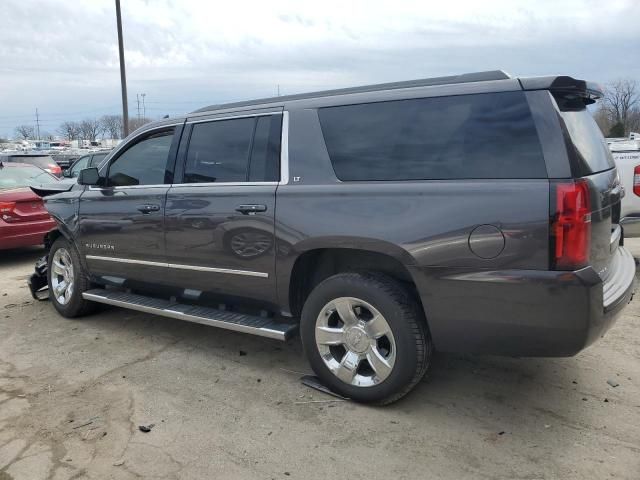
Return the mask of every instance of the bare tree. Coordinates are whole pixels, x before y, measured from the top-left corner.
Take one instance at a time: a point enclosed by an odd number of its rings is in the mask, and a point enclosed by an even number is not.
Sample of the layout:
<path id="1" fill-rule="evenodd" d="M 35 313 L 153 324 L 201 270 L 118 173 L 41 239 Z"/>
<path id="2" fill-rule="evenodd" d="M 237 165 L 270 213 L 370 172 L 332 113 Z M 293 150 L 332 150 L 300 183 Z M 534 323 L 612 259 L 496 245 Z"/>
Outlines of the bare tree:
<path id="1" fill-rule="evenodd" d="M 79 134 L 79 126 L 77 122 L 69 121 L 64 121 L 58 129 L 58 133 L 69 141 L 76 140 Z"/>
<path id="2" fill-rule="evenodd" d="M 95 141 L 100 131 L 101 125 L 98 119 L 84 119 L 79 123 L 80 137 L 84 140 Z"/>
<path id="3" fill-rule="evenodd" d="M 15 132 L 18 137 L 24 140 L 32 139 L 35 138 L 35 129 L 33 126 L 29 125 L 20 125 L 15 128 Z"/>
<path id="4" fill-rule="evenodd" d="M 598 108 L 593 114 L 594 119 L 602 131 L 603 135 L 607 136 L 613 125 L 609 111 L 601 102 Z"/>
<path id="5" fill-rule="evenodd" d="M 640 106 L 640 91 L 637 80 L 627 79 L 619 79 L 609 84 L 605 92 L 603 104 L 609 113 L 612 123 L 620 123 L 624 125 L 625 133 L 629 131 L 629 115 L 636 107 Z"/>
<path id="6" fill-rule="evenodd" d="M 151 122 L 151 120 L 147 118 L 133 118 L 129 119 L 129 131 L 131 132 L 144 125 Z"/>
<path id="7" fill-rule="evenodd" d="M 122 116 L 118 115 L 105 115 L 100 118 L 101 130 L 104 136 L 106 134 L 111 139 L 117 139 L 121 138 L 122 132 L 122 124 L 123 126 Z"/>

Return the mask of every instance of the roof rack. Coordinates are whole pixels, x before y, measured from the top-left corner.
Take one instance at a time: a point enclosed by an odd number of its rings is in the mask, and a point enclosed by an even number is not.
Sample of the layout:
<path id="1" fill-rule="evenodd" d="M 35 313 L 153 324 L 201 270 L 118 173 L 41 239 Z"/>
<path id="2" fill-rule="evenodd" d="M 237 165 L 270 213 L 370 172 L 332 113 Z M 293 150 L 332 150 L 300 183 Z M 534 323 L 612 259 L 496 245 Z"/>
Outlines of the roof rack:
<path id="1" fill-rule="evenodd" d="M 226 108 L 231 108 L 262 104 L 275 103 L 297 100 L 316 98 L 337 95 L 343 95 L 355 93 L 362 93 L 374 91 L 398 89 L 430 86 L 488 81 L 503 80 L 512 79 L 509 75 L 501 70 L 494 70 L 456 75 L 387 83 L 314 92 L 310 93 L 298 94 L 245 101 L 224 104 L 212 105 L 198 109 L 190 113 L 199 113 Z"/>

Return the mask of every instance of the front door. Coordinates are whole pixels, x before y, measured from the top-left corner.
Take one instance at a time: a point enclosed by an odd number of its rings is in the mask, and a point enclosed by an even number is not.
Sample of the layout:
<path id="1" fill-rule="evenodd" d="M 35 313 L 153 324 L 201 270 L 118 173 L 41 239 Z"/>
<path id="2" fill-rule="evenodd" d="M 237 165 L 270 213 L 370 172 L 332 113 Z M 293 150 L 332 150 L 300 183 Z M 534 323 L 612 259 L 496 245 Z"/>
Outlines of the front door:
<path id="1" fill-rule="evenodd" d="M 172 284 L 182 288 L 217 294 L 243 296 L 266 301 L 275 301 L 275 245 L 274 238 L 275 194 L 279 177 L 280 138 L 282 114 L 278 111 L 271 114 L 200 121 L 187 125 L 180 150 L 185 153 L 179 182 L 172 185 L 168 193 L 165 220 L 167 256 Z"/>
<path id="2" fill-rule="evenodd" d="M 126 280 L 138 280 L 150 282 L 166 273 L 164 234 L 164 212 L 170 181 L 167 177 L 171 157 L 176 148 L 175 127 L 168 127 L 145 133 L 134 139 L 115 156 L 106 168 L 106 185 L 102 187 L 89 187 L 80 197 L 78 247 L 86 259 L 88 268 L 91 274 L 102 278 L 110 283 L 122 283 Z"/>

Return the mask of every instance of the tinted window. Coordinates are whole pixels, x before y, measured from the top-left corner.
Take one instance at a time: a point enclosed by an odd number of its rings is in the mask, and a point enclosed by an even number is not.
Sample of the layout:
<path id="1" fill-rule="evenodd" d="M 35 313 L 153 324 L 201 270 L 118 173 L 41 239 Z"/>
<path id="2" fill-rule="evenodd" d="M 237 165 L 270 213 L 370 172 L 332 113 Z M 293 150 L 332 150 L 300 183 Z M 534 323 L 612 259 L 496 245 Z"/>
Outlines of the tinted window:
<path id="1" fill-rule="evenodd" d="M 194 124 L 187 154 L 184 179 L 185 183 L 214 182 L 241 182 L 246 181 L 250 148 L 255 124 L 255 118 L 238 119 Z"/>
<path id="2" fill-rule="evenodd" d="M 328 151 L 337 177 L 341 180 L 400 180 L 498 178 L 546 178 L 546 170 L 533 120 L 523 92 L 506 92 L 502 93 L 467 95 L 418 99 L 324 108 L 318 111 Z"/>
<path id="3" fill-rule="evenodd" d="M 79 174 L 80 170 L 81 170 L 88 167 L 90 157 L 88 156 L 84 156 L 86 157 L 82 157 L 75 162 L 71 168 L 71 177 L 76 178 Z"/>
<path id="4" fill-rule="evenodd" d="M 185 167 L 184 182 L 190 183 L 265 181 L 277 180 L 279 160 L 280 128 L 281 117 L 277 115 L 215 121 L 194 124 L 189 143 Z"/>
<path id="5" fill-rule="evenodd" d="M 251 154 L 249 174 L 249 181 L 255 182 L 264 181 L 277 181 L 279 178 L 279 169 L 281 126 L 281 115 L 274 115 L 267 117 L 259 117 L 257 121 Z"/>
<path id="6" fill-rule="evenodd" d="M 562 110 L 560 114 L 564 122 L 573 147 L 570 151 L 574 176 L 582 176 L 610 169 L 615 166 L 613 158 L 600 129 L 591 115 L 582 104 L 579 109 L 563 108 L 562 98 L 557 100 Z"/>
<path id="7" fill-rule="evenodd" d="M 98 166 L 107 155 L 107 153 L 102 153 L 104 154 L 94 154 L 89 163 L 89 166 Z"/>
<path id="8" fill-rule="evenodd" d="M 168 157 L 173 137 L 173 130 L 154 134 L 128 148 L 109 166 L 109 174 L 108 185 L 113 186 L 146 185 L 165 184 L 165 174 Z"/>

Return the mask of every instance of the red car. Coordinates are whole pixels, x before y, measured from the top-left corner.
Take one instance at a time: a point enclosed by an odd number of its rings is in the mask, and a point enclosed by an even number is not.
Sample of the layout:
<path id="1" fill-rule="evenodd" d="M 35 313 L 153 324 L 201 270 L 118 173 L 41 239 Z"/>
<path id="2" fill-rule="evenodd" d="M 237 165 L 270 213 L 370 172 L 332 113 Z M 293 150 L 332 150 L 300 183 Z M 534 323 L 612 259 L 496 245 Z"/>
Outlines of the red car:
<path id="1" fill-rule="evenodd" d="M 55 227 L 55 223 L 44 207 L 43 200 L 28 187 L 59 182 L 56 177 L 33 165 L 25 164 L 0 162 L 0 249 L 5 249 L 44 244 L 44 235 Z"/>

